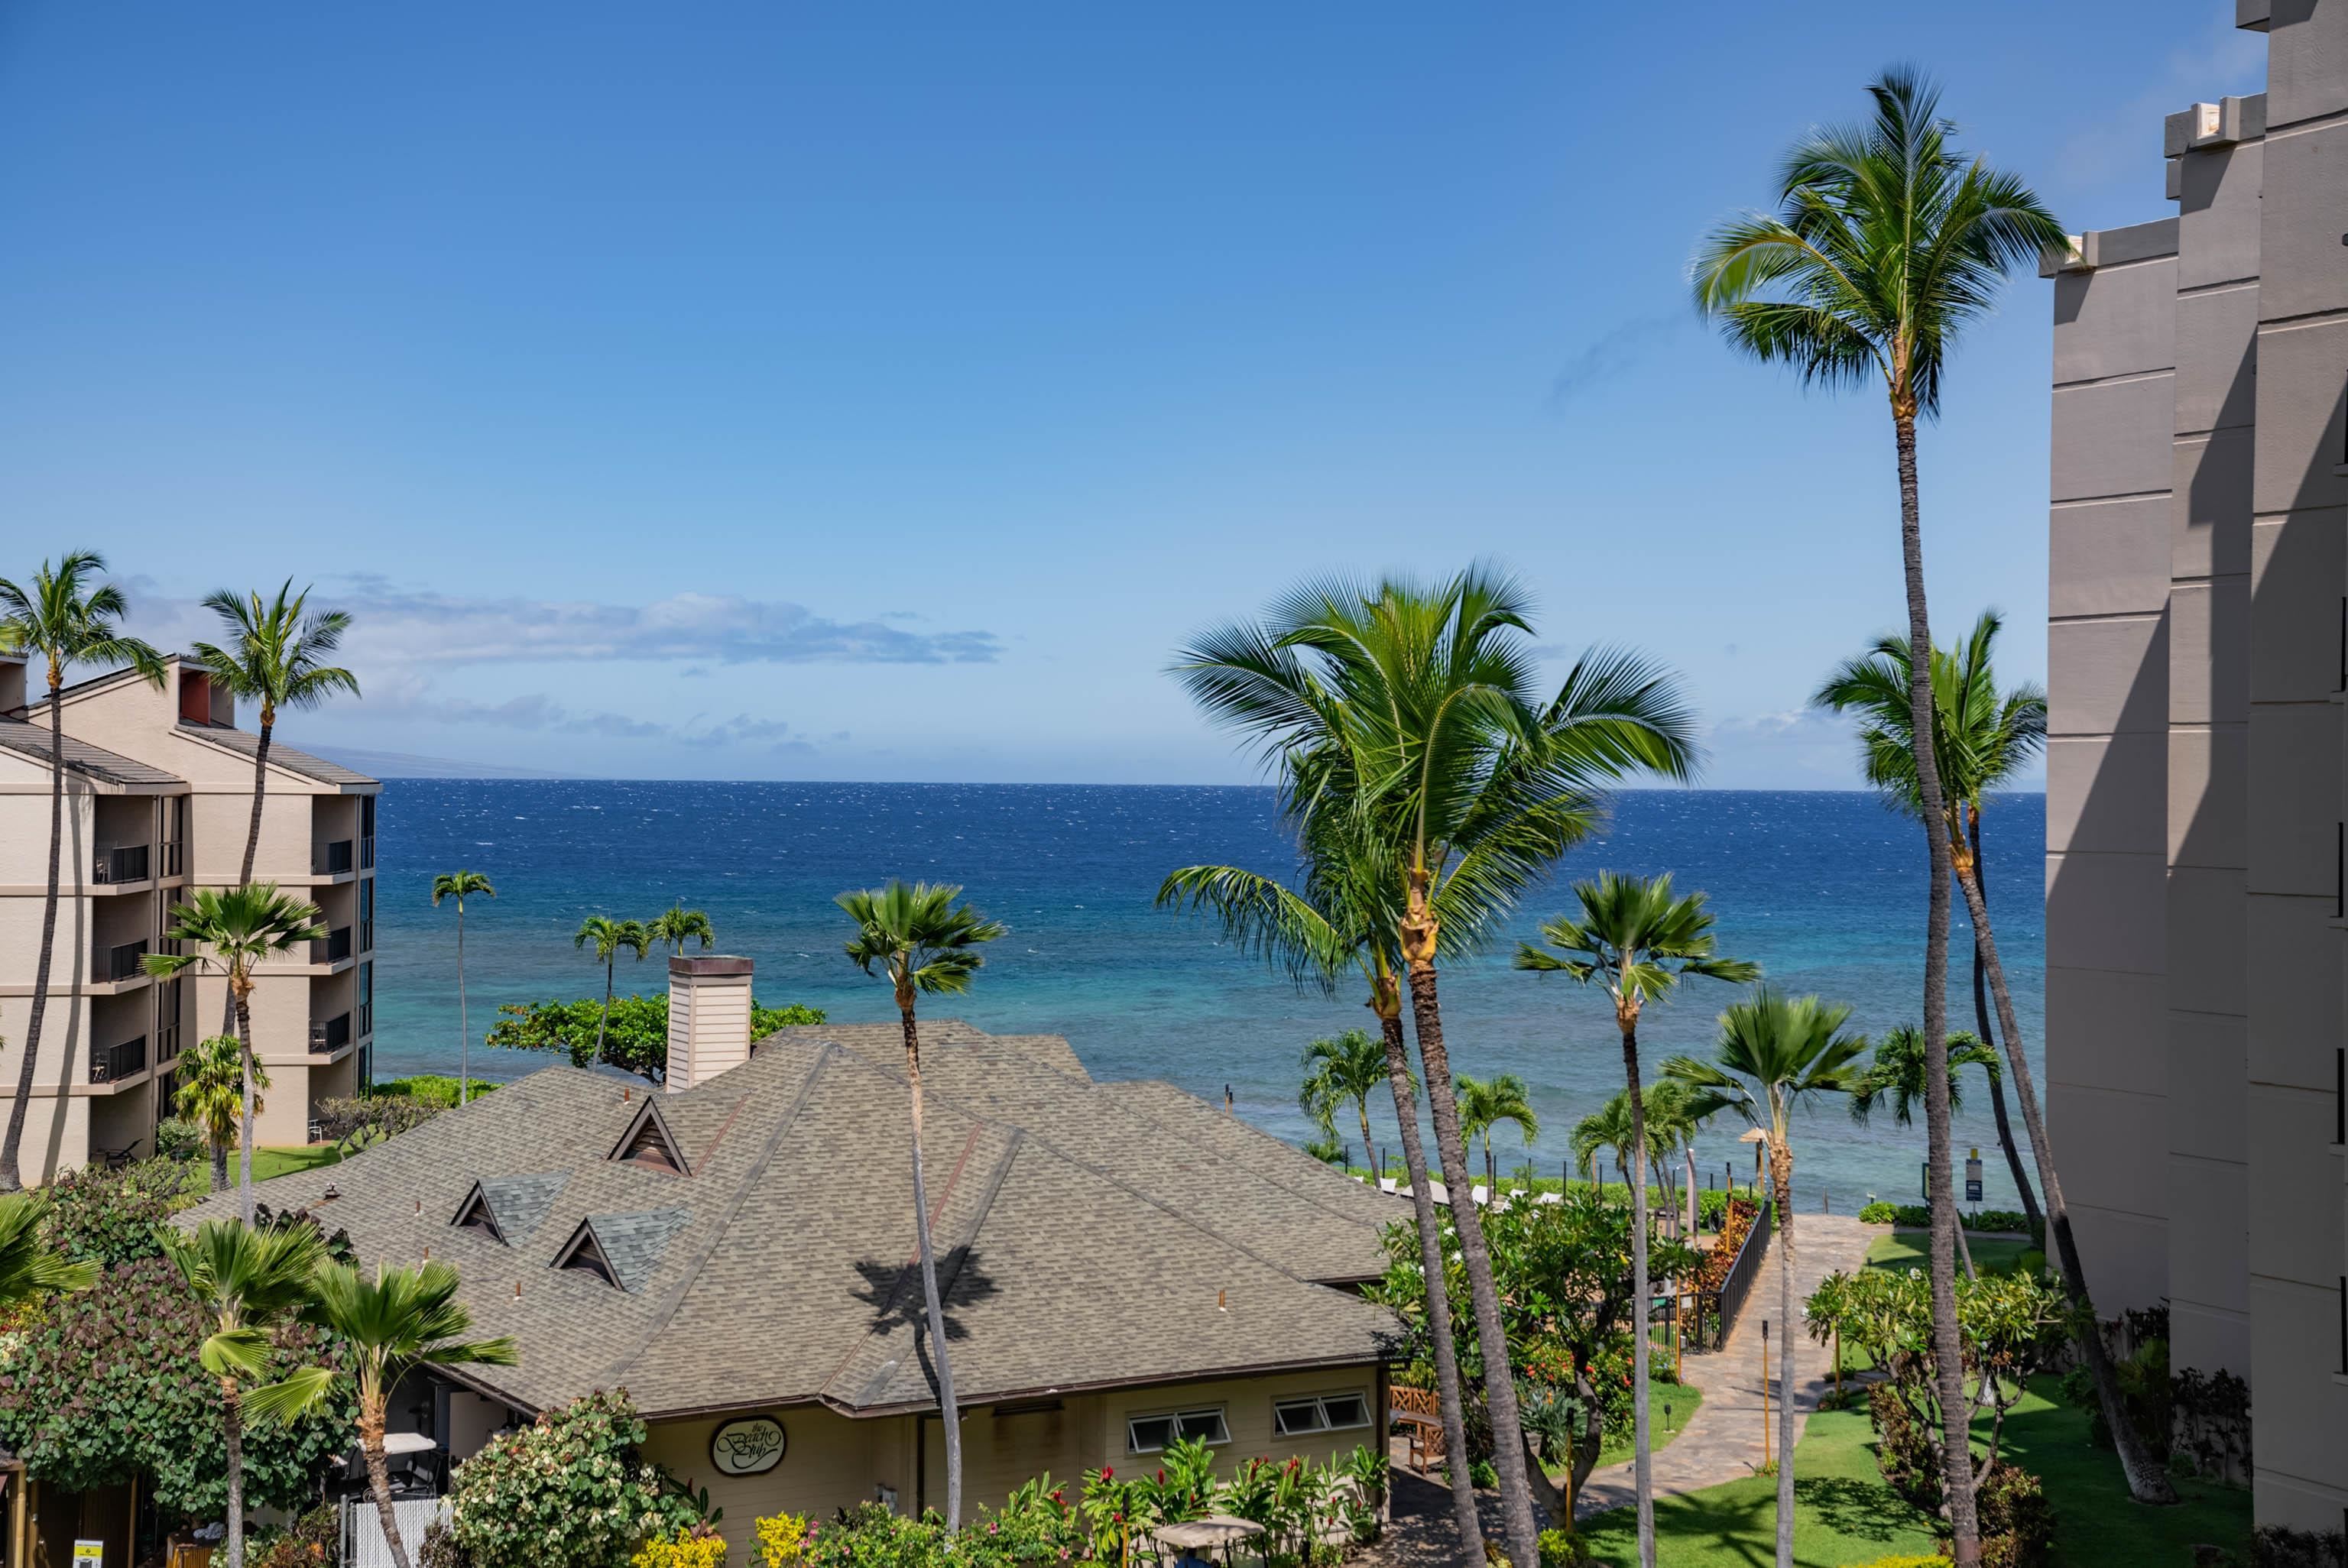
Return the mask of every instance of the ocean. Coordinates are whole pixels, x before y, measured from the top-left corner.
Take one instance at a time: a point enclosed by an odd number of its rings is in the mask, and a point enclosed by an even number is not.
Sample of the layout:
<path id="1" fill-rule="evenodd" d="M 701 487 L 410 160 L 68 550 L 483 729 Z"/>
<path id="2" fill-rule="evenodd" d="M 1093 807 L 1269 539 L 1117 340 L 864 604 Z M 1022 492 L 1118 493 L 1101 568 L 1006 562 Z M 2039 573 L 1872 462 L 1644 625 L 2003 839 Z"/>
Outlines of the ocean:
<path id="1" fill-rule="evenodd" d="M 967 996 L 926 1000 L 929 1016 L 958 1016 L 986 1030 L 1065 1034 L 1097 1079 L 1163 1078 L 1211 1101 L 1231 1090 L 1239 1115 L 1297 1143 L 1312 1134 L 1296 1105 L 1298 1054 L 1312 1039 L 1370 1022 L 1357 994 L 1301 991 L 1196 920 L 1152 907 L 1159 882 L 1174 866 L 1212 861 L 1282 873 L 1291 862 L 1269 788 L 400 779 L 386 784 L 380 806 L 376 1074 L 456 1071 L 458 1043 L 454 909 L 430 905 L 432 876 L 462 866 L 490 876 L 499 896 L 468 902 L 467 968 L 475 1073 L 512 1079 L 546 1061 L 480 1047 L 499 1004 L 601 993 L 602 969 L 572 938 L 585 915 L 649 917 L 676 901 L 709 913 L 720 951 L 754 958 L 760 1001 L 819 1006 L 838 1022 L 892 1020 L 889 989 L 846 960 L 837 893 L 896 876 L 960 883 L 977 907 L 1009 925 Z M 1632 791 L 1616 796 L 1605 827 L 1561 863 L 1555 884 L 1526 900 L 1507 942 L 1444 971 L 1446 1029 L 1456 1071 L 1524 1078 L 1541 1123 L 1529 1157 L 1545 1175 L 1559 1173 L 1574 1123 L 1622 1085 L 1619 1040 L 1602 993 L 1508 967 L 1516 938 L 1569 906 L 1568 882 L 1601 869 L 1663 873 L 1711 896 L 1723 952 L 1759 962 L 1775 986 L 1851 1002 L 1854 1028 L 1871 1033 L 1920 1019 L 1925 870 L 1920 831 L 1866 793 Z M 2034 1062 L 2043 1030 L 2043 795 L 2000 796 L 1984 815 L 1984 858 L 2000 942 Z M 1836 1102 L 1801 1118 L 1796 1142 L 1800 1205 L 1853 1209 L 1872 1195 L 1910 1202 L 1919 1195 L 1923 1127 L 1857 1126 Z M 1700 980 L 1645 1017 L 1641 1043 L 1651 1071 L 1670 1053 L 1705 1054 L 1732 988 Z M 1958 1144 L 1982 1149 L 1988 1206 L 2015 1206 L 1978 1071 L 1962 1075 Z M 1707 1182 L 1751 1173 L 1751 1155 L 1721 1123 L 1697 1144 Z M 1960 900 L 1952 944 L 1952 1027 L 1970 1027 L 1969 941 Z M 621 965 L 620 989 L 660 993 L 666 978 L 660 956 Z M 1494 1137 L 1504 1170 L 1529 1158 L 1513 1127 Z M 1398 1163 L 1389 1101 L 1374 1133 Z"/>

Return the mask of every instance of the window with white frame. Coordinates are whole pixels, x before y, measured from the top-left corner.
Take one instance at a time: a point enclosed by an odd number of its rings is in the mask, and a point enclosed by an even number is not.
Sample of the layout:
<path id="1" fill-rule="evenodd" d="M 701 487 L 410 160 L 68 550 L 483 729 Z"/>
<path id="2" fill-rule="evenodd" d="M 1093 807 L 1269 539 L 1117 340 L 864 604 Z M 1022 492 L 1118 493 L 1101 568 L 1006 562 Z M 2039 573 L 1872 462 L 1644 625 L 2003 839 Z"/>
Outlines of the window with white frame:
<path id="1" fill-rule="evenodd" d="M 1144 1453 L 1163 1450 L 1179 1438 L 1219 1447 L 1231 1441 L 1222 1407 L 1128 1416 L 1128 1452 Z"/>
<path id="2" fill-rule="evenodd" d="M 1371 1424 L 1368 1399 L 1357 1390 L 1276 1400 L 1273 1409 L 1275 1431 L 1281 1436 L 1296 1436 L 1323 1431 L 1365 1428 Z"/>

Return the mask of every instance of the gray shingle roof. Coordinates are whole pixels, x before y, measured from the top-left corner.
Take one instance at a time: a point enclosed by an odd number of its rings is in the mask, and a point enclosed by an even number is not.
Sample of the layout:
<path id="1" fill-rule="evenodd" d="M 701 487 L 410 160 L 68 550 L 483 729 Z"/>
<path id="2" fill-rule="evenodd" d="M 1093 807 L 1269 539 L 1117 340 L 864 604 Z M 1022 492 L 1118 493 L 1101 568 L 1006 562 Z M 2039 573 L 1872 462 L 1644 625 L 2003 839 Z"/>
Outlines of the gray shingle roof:
<path id="1" fill-rule="evenodd" d="M 658 1102 L 695 1173 L 682 1175 L 607 1157 L 642 1108 L 641 1089 L 566 1067 L 543 1071 L 332 1167 L 268 1183 L 273 1204 L 311 1207 L 334 1184 L 320 1218 L 348 1230 L 364 1263 L 417 1260 L 425 1247 L 458 1267 L 478 1333 L 516 1336 L 520 1364 L 468 1375 L 522 1407 L 542 1409 L 597 1387 L 625 1386 L 647 1414 L 671 1414 L 817 1400 L 855 1414 L 935 1405 L 915 1327 L 921 1302 L 909 1176 L 910 1124 L 899 1030 L 893 1025 L 794 1028 L 767 1038 L 750 1063 Z M 1061 1066 L 1065 1044 L 1035 1053 L 949 1020 L 924 1023 L 925 1153 L 959 1392 L 973 1405 L 1038 1392 L 1376 1359 L 1390 1347 L 1391 1315 L 1318 1281 L 1361 1279 L 1382 1271 L 1381 1227 L 1408 1212 L 1272 1141 L 1225 1126 L 1221 1113 L 1160 1086 L 1099 1086 Z M 448 1222 L 473 1184 L 565 1170 L 532 1231 L 506 1244 Z M 626 1288 L 550 1264 L 586 1223 Z"/>
<path id="2" fill-rule="evenodd" d="M 183 783 L 179 776 L 68 735 L 64 736 L 64 754 L 67 769 L 103 782 L 129 785 L 170 785 Z M 51 735 L 46 724 L 0 717 L 0 747 L 35 759 L 46 766 L 51 762 Z"/>
<path id="3" fill-rule="evenodd" d="M 543 1221 L 569 1178 L 567 1172 L 529 1175 L 487 1177 L 478 1183 L 490 1213 L 509 1245 L 517 1245 L 529 1239 Z"/>
<path id="4" fill-rule="evenodd" d="M 340 785 L 378 784 L 372 777 L 289 747 L 273 738 L 269 761 L 273 764 L 321 783 Z M 177 727 L 180 734 L 211 743 L 250 758 L 256 753 L 260 740 L 256 733 L 224 726 L 181 722 Z"/>

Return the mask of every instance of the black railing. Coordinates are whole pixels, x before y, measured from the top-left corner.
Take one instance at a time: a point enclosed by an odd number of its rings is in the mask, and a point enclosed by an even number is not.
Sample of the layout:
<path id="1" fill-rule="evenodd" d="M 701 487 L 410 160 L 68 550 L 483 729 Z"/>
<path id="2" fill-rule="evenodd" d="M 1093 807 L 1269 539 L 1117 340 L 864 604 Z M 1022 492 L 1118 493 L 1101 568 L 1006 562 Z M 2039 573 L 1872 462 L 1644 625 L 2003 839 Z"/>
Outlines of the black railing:
<path id="1" fill-rule="evenodd" d="M 143 960 L 149 949 L 149 942 L 142 940 L 99 948 L 95 955 L 94 969 L 104 983 L 118 982 L 137 978 L 144 972 Z"/>
<path id="2" fill-rule="evenodd" d="M 359 841 L 360 850 L 360 868 L 365 869 L 373 869 L 376 865 L 376 838 L 373 834 L 365 835 Z"/>
<path id="3" fill-rule="evenodd" d="M 347 874 L 354 869 L 354 845 L 352 840 L 345 839 L 320 844 L 314 851 L 314 874 L 328 876 Z"/>
<path id="4" fill-rule="evenodd" d="M 362 952 L 372 951 L 375 947 L 375 923 L 370 919 L 359 922 L 357 949 Z"/>
<path id="5" fill-rule="evenodd" d="M 372 1033 L 372 1002 L 362 1002 L 356 1010 L 357 1022 L 356 1027 L 357 1034 L 363 1038 Z"/>
<path id="6" fill-rule="evenodd" d="M 119 1081 L 142 1071 L 146 1065 L 147 1040 L 140 1038 L 110 1047 L 92 1049 L 89 1064 L 89 1081 L 94 1084 Z"/>
<path id="7" fill-rule="evenodd" d="M 149 846 L 142 844 L 97 851 L 93 870 L 93 882 L 100 885 L 121 884 L 146 880 L 149 875 Z"/>
<path id="8" fill-rule="evenodd" d="M 309 1050 L 314 1053 L 328 1054 L 347 1047 L 352 1040 L 351 1015 L 347 1011 L 332 1019 L 320 1021 L 314 1020 L 310 1027 Z"/>
<path id="9" fill-rule="evenodd" d="M 1696 1339 L 1701 1349 L 1715 1350 L 1724 1346 L 1738 1313 L 1761 1268 L 1772 1233 L 1773 1205 L 1765 1200 L 1758 1204 L 1756 1218 L 1742 1240 L 1737 1254 L 1717 1290 L 1698 1293 L 1696 1317 Z"/>
<path id="10" fill-rule="evenodd" d="M 312 963 L 327 964 L 341 962 L 353 957 L 352 928 L 346 926 L 332 929 L 325 938 L 313 940 L 310 945 Z"/>

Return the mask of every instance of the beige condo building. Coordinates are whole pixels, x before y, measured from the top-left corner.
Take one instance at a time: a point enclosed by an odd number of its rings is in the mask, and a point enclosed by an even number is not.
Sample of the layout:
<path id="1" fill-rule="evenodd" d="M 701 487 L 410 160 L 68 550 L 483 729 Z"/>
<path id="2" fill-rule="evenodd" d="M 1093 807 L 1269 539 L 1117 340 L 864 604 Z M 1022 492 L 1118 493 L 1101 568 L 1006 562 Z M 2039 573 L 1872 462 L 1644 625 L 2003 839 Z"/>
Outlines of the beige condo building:
<path id="1" fill-rule="evenodd" d="M 2173 1368 L 2231 1371 L 2250 1382 L 2256 1430 L 2256 1512 L 2260 1522 L 2336 1532 L 2348 1513 L 2348 1107 L 2343 702 L 2348 702 L 2348 0 L 2237 0 L 2239 25 L 2267 36 L 2268 91 L 2190 106 L 2165 122 L 2170 217 L 2082 236 L 2042 269 L 2054 280 L 2046 994 L 2048 1108 L 2091 1281 L 2103 1313 L 2168 1304 Z"/>
<path id="2" fill-rule="evenodd" d="M 27 1183 L 44 1182 L 88 1162 L 149 1153 L 156 1122 L 170 1114 L 174 1063 L 184 1046 L 221 1029 L 228 1001 L 224 979 L 196 974 L 164 981 L 145 973 L 143 957 L 163 949 L 170 907 L 194 888 L 235 884 L 251 821 L 257 735 L 235 728 L 234 701 L 192 663 L 172 656 L 160 688 L 124 671 L 67 686 L 61 699 L 67 777 L 59 907 L 47 1002 L 20 1161 Z M 366 1078 L 372 1047 L 376 781 L 273 743 L 254 874 L 316 903 L 329 936 L 261 968 L 251 1005 L 254 1048 L 271 1080 L 257 1131 L 260 1144 L 304 1143 L 317 1101 L 354 1093 Z M 37 969 L 50 820 L 50 713 L 45 691 L 27 691 L 25 663 L 0 658 L 0 1117 L 15 1095 Z"/>

